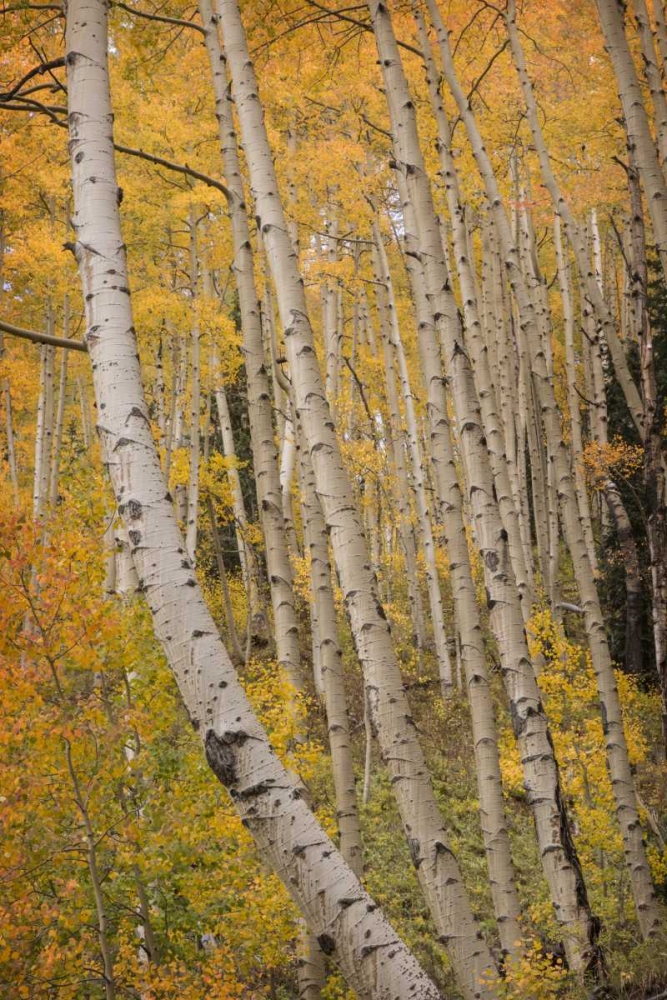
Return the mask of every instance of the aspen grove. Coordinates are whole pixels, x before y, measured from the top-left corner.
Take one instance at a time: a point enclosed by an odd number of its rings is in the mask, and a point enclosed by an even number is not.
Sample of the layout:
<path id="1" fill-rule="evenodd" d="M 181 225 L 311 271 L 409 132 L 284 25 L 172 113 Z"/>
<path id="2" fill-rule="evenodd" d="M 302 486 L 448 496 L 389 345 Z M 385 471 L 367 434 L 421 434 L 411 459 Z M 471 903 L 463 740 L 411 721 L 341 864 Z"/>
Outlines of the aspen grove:
<path id="1" fill-rule="evenodd" d="M 0 18 L 0 998 L 20 1000 L 665 1000 L 667 979 L 667 11 L 661 0 L 280 0 L 5 0 Z"/>

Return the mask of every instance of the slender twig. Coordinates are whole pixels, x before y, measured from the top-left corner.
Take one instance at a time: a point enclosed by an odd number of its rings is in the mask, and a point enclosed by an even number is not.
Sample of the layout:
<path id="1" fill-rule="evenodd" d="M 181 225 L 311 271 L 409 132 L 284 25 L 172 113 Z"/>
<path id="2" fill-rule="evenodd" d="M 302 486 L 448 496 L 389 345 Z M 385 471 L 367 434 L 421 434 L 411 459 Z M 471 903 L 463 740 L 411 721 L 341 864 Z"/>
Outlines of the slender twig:
<path id="1" fill-rule="evenodd" d="M 135 16 L 148 20 L 174 25 L 180 27 L 185 27 L 192 28 L 205 36 L 206 32 L 202 25 L 196 22 L 148 12 L 140 9 L 132 7 L 118 0 L 112 0 L 112 6 L 122 9 Z"/>
<path id="2" fill-rule="evenodd" d="M 185 164 L 181 164 L 143 150 L 123 145 L 119 143 L 113 143 L 116 151 L 139 158 L 200 181 L 201 183 L 220 191 L 228 201 L 230 197 L 229 190 L 224 183 Z M 3 103 L 0 98 L 0 107 L 4 110 L 24 111 L 32 110 L 44 114 L 57 126 L 64 129 L 68 127 L 66 122 L 55 113 L 61 109 L 55 109 L 36 101 L 25 99 L 26 104 L 30 104 L 30 108 Z M 18 101 L 24 99 L 17 96 Z"/>
<path id="3" fill-rule="evenodd" d="M 19 82 L 10 90 L 0 96 L 3 100 L 10 100 L 20 91 L 24 84 L 36 76 L 47 72 L 52 69 L 63 67 L 65 63 L 64 57 L 61 57 L 41 64 L 35 67 L 25 74 Z"/>

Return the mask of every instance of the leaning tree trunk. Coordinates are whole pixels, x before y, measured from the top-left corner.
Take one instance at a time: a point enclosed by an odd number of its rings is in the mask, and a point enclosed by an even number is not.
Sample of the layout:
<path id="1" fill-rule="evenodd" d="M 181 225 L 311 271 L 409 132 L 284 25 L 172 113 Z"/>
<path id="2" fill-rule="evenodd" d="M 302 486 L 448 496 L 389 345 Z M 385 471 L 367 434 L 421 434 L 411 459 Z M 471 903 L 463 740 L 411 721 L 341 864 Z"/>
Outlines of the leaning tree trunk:
<path id="1" fill-rule="evenodd" d="M 463 308 L 466 343 L 471 359 L 473 371 L 502 520 L 508 535 L 512 565 L 522 599 L 522 608 L 525 620 L 531 616 L 534 596 L 522 541 L 516 499 L 512 492 L 506 455 L 503 426 L 499 413 L 494 385 L 495 374 L 489 364 L 488 353 L 483 342 L 483 332 L 480 320 L 473 262 L 470 256 L 467 237 L 465 211 L 461 195 L 457 170 L 451 150 L 451 131 L 438 86 L 437 73 L 428 35 L 421 11 L 416 5 L 414 11 L 432 108 L 438 131 L 438 147 L 441 175 L 444 182 L 452 228 L 454 252 Z"/>
<path id="2" fill-rule="evenodd" d="M 654 122 L 661 164 L 664 170 L 667 157 L 667 98 L 665 94 L 659 68 L 657 55 L 650 23 L 646 0 L 633 0 L 637 30 L 640 41 L 645 79 L 648 85 L 654 112 Z"/>
<path id="3" fill-rule="evenodd" d="M 640 928 L 645 939 L 658 934 L 660 918 L 643 839 L 617 687 L 606 636 L 601 606 L 584 539 L 572 479 L 570 457 L 564 440 L 552 382 L 547 377 L 534 316 L 534 309 L 521 274 L 517 250 L 495 175 L 468 99 L 456 74 L 447 32 L 435 0 L 428 0 L 429 11 L 438 37 L 444 74 L 466 128 L 475 159 L 484 184 L 519 313 L 520 325 L 526 332 L 539 393 L 543 422 L 555 465 L 565 538 L 570 552 L 585 619 L 603 719 L 607 756 L 615 797 L 617 818 L 621 830 Z M 602 6 L 608 0 L 597 0 Z"/>
<path id="4" fill-rule="evenodd" d="M 100 419 L 99 428 L 119 509 L 128 529 L 134 559 L 153 618 L 154 627 L 178 683 L 194 728 L 201 734 L 210 766 L 229 791 L 262 856 L 281 877 L 326 951 L 335 954 L 351 987 L 367 1000 L 422 997 L 437 1000 L 439 993 L 333 846 L 302 799 L 295 780 L 278 760 L 251 708 L 222 643 L 186 554 L 152 436 L 142 384 L 128 283 L 125 248 L 121 232 L 114 155 L 108 65 L 107 4 L 102 0 L 69 0 L 66 31 L 69 128 L 74 197 L 75 252 L 83 285 L 89 350 Z"/>
<path id="5" fill-rule="evenodd" d="M 200 0 L 199 7 L 212 76 L 221 155 L 227 185 L 234 254 L 233 267 L 238 291 L 248 395 L 248 411 L 257 497 L 265 546 L 278 658 L 296 687 L 302 684 L 298 630 L 294 599 L 292 572 L 286 540 L 277 450 L 274 438 L 271 398 L 262 333 L 261 314 L 254 277 L 252 248 L 224 57 L 221 50 L 216 18 L 209 0 Z"/>
<path id="6" fill-rule="evenodd" d="M 484 568 L 492 626 L 498 645 L 516 736 L 520 745 L 526 787 L 533 808 L 541 858 L 558 920 L 562 926 L 571 966 L 582 969 L 596 956 L 595 926 L 587 901 L 586 892 L 561 793 L 558 769 L 527 646 L 519 594 L 509 558 L 507 535 L 500 519 L 470 364 L 465 352 L 459 315 L 449 286 L 429 181 L 421 151 L 415 113 L 386 5 L 378 0 L 368 0 L 383 74 L 394 139 L 394 158 L 408 194 L 406 207 L 414 216 L 414 220 L 405 213 L 406 232 L 417 235 L 409 256 L 422 258 L 432 324 L 420 322 L 424 376 L 430 399 L 440 386 L 440 400 L 432 407 L 441 421 L 447 405 L 442 392 L 444 375 L 449 379 L 461 438 L 461 447 L 468 494 Z M 432 331 L 436 323 L 446 348 L 444 374 Z"/>
<path id="7" fill-rule="evenodd" d="M 653 6 L 653 10 L 655 22 L 655 35 L 659 56 L 659 68 L 661 77 L 664 81 L 667 76 L 667 25 L 664 8 L 662 0 L 654 0 Z"/>
<path id="8" fill-rule="evenodd" d="M 424 466 L 421 450 L 414 402 L 405 355 L 401 338 L 391 276 L 378 224 L 374 222 L 373 229 L 375 268 L 385 367 L 385 378 L 388 388 L 388 395 L 395 391 L 393 353 L 398 364 L 398 372 L 406 418 L 408 449 L 411 461 L 412 480 L 415 496 L 421 542 L 423 547 L 429 603 L 433 628 L 435 649 L 443 699 L 451 696 L 453 684 L 452 670 L 436 556 L 435 542 L 424 480 Z M 398 420 L 397 430 L 401 431 L 399 411 L 395 407 Z"/>
<path id="9" fill-rule="evenodd" d="M 518 922 L 520 907 L 504 809 L 501 772 L 493 704 L 486 667 L 481 618 L 477 604 L 463 513 L 463 503 L 457 475 L 451 429 L 447 416 L 447 405 L 442 378 L 434 377 L 428 380 L 427 405 L 436 494 L 449 556 L 453 598 L 461 648 L 465 651 L 464 660 L 467 692 L 470 708 L 482 831 L 489 870 L 493 902 L 501 943 L 506 953 L 515 953 L 522 934 Z M 409 242 L 405 258 L 411 285 L 417 324 L 421 334 L 419 343 L 422 369 L 429 373 L 439 362 L 436 335 L 419 262 Z M 409 230 L 412 221 L 409 204 L 403 191 L 405 225 Z M 459 406 L 457 416 L 463 412 Z"/>
<path id="10" fill-rule="evenodd" d="M 554 240 L 556 252 L 558 278 L 562 302 L 564 325 L 564 334 L 569 411 L 574 471 L 574 485 L 587 549 L 592 569 L 597 573 L 597 564 L 589 500 L 585 475 L 582 463 L 583 449 L 580 403 L 576 382 L 576 364 L 574 344 L 574 310 L 571 287 L 569 262 L 562 244 L 561 225 L 560 217 L 556 215 L 554 223 Z"/>
<path id="11" fill-rule="evenodd" d="M 418 875 L 441 938 L 446 942 L 459 983 L 468 997 L 493 995 L 490 985 L 478 985 L 494 964 L 471 909 L 456 860 L 451 851 L 408 703 L 385 612 L 382 607 L 350 481 L 343 462 L 316 355 L 302 278 L 288 231 L 245 33 L 236 0 L 220 0 L 219 9 L 232 85 L 248 165 L 258 224 L 262 231 L 274 280 L 292 379 L 297 416 L 302 425 L 331 542 L 349 620 L 370 701 L 371 717 L 389 773 Z"/>
<path id="12" fill-rule="evenodd" d="M 584 233 L 578 225 L 554 173 L 543 132 L 537 103 L 528 71 L 520 35 L 516 20 L 516 0 L 509 0 L 507 8 L 506 21 L 511 50 L 526 106 L 528 123 L 539 159 L 542 176 L 553 203 L 554 209 L 563 222 L 566 236 L 573 249 L 581 281 L 585 284 L 586 293 L 598 318 L 611 354 L 615 372 L 625 397 L 633 421 L 640 431 L 642 420 L 642 408 L 638 390 L 629 369 L 623 345 L 618 335 L 614 318 L 603 296 L 589 263 Z"/>
<path id="13" fill-rule="evenodd" d="M 299 458 L 299 475 L 304 527 L 304 546 L 310 554 L 310 575 L 312 600 L 315 606 L 314 623 L 314 639 L 319 659 L 331 754 L 336 806 L 336 816 L 341 854 L 359 878 L 363 871 L 362 844 L 352 755 L 350 722 L 346 702 L 342 657 L 338 634 L 338 626 L 333 591 L 326 528 L 315 486 L 313 471 L 307 447 L 303 446 L 300 433 Z"/>
<path id="14" fill-rule="evenodd" d="M 634 154 L 646 196 L 657 248 L 664 273 L 667 278 L 667 182 L 660 166 L 657 148 L 652 136 L 641 89 L 632 55 L 625 32 L 624 19 L 624 4 L 619 0 L 596 0 L 606 48 L 612 62 L 617 82 L 629 144 Z"/>

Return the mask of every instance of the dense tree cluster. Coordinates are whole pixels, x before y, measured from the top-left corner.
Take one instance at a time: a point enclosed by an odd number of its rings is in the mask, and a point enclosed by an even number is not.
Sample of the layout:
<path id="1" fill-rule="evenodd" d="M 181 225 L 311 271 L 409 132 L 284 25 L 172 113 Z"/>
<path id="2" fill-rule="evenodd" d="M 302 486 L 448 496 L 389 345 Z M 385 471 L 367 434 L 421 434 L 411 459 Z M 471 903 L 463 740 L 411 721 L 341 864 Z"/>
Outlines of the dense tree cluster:
<path id="1" fill-rule="evenodd" d="M 667 377 L 667 25 L 661 0 L 523 1 L 275 4 L 232 0 L 70 0 L 34 3 L 4 5 L 0 95 L 0 640 L 1 728 L 0 995 L 19 998 L 359 1000 L 494 1000 L 663 996 L 667 981 L 664 907 L 667 890 L 667 478 L 665 428 Z"/>

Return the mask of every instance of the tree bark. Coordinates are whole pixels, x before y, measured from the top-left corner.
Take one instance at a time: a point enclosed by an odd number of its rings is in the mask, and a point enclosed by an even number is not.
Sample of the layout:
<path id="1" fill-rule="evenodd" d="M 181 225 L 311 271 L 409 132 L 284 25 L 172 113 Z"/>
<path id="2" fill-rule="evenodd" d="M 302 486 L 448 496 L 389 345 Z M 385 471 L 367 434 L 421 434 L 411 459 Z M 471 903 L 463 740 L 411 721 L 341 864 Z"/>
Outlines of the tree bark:
<path id="1" fill-rule="evenodd" d="M 118 207 L 118 191 L 114 159 L 108 65 L 107 7 L 103 0 L 69 0 L 66 29 L 69 124 L 74 196 L 75 251 L 83 284 L 88 343 L 100 416 L 99 431 L 104 441 L 114 491 L 131 540 L 133 555 L 159 637 L 195 728 L 202 737 L 210 766 L 229 791 L 263 858 L 277 871 L 325 950 L 336 956 L 351 987 L 367 1000 L 439 999 L 437 990 L 342 859 L 298 793 L 296 783 L 271 750 L 266 735 L 252 711 L 210 615 L 186 554 L 152 437 L 141 380 Z"/>
<path id="2" fill-rule="evenodd" d="M 278 657 L 295 687 L 300 688 L 302 683 L 298 629 L 294 603 L 293 578 L 286 537 L 282 495 L 272 416 L 271 396 L 262 333 L 262 316 L 255 284 L 252 248 L 225 62 L 220 45 L 217 22 L 210 0 L 200 0 L 199 6 L 212 76 L 221 155 L 228 190 L 234 254 L 233 267 L 238 290 L 247 384 L 249 419 L 257 497 L 265 546 Z M 267 281 L 265 300 L 267 307 L 266 321 L 273 324 L 273 310 Z"/>
<path id="3" fill-rule="evenodd" d="M 640 430 L 642 417 L 642 408 L 638 390 L 628 366 L 624 348 L 619 338 L 613 316 L 602 294 L 591 267 L 584 234 L 578 225 L 553 171 L 541 124 L 537 103 L 528 71 L 516 19 L 516 0 L 508 0 L 506 22 L 512 55 L 516 67 L 526 106 L 528 120 L 535 148 L 538 154 L 543 179 L 551 197 L 555 211 L 563 221 L 566 236 L 573 249 L 581 281 L 585 284 L 586 293 L 601 325 L 612 356 L 615 371 L 625 397 L 633 421 Z"/>
<path id="4" fill-rule="evenodd" d="M 646 854 L 623 726 L 621 708 L 598 595 L 583 536 L 572 480 L 569 454 L 564 441 L 552 383 L 547 376 L 534 317 L 534 310 L 522 278 L 517 250 L 495 176 L 469 102 L 456 75 L 447 33 L 435 0 L 428 0 L 428 6 L 439 42 L 444 73 L 466 128 L 479 171 L 482 176 L 510 281 L 518 306 L 520 325 L 526 330 L 531 356 L 531 364 L 540 393 L 540 407 L 551 454 L 556 465 L 557 484 L 565 537 L 571 554 L 585 619 L 603 717 L 607 756 L 615 795 L 617 816 L 623 837 L 626 859 L 632 883 L 635 904 L 642 933 L 646 939 L 658 934 L 659 915 Z M 584 919 L 586 937 L 595 952 L 596 927 L 589 910 Z M 586 949 L 579 956 L 578 965 L 596 956 Z"/>
<path id="5" fill-rule="evenodd" d="M 308 450 L 304 445 L 302 432 L 299 436 L 299 473 L 304 525 L 304 544 L 310 555 L 310 574 L 312 599 L 315 606 L 314 623 L 314 643 L 318 649 L 332 763 L 340 850 L 342 855 L 359 878 L 363 872 L 363 856 L 352 755 L 350 722 L 347 709 L 344 683 L 342 657 L 338 636 L 338 629 L 331 577 L 326 526 L 315 488 L 314 476 Z"/>
<path id="6" fill-rule="evenodd" d="M 624 3 L 620 0 L 596 0 L 606 48 L 614 69 L 629 142 L 634 154 L 646 196 L 658 252 L 664 273 L 667 278 L 667 182 L 661 168 L 657 149 L 652 136 L 641 89 L 632 55 L 625 32 L 624 19 Z"/>
<path id="7" fill-rule="evenodd" d="M 198 314 L 198 282 L 197 223 L 194 206 L 191 205 L 188 219 L 189 241 L 189 270 L 190 296 L 192 315 L 191 321 L 192 367 L 190 421 L 189 470 L 187 505 L 186 549 L 192 565 L 196 565 L 197 531 L 199 500 L 200 425 L 201 392 L 200 329 Z"/>
<path id="8" fill-rule="evenodd" d="M 478 985 L 487 970 L 494 968 L 491 955 L 479 932 L 443 825 L 405 693 L 386 617 L 380 601 L 352 489 L 343 463 L 316 356 L 302 279 L 287 227 L 245 34 L 236 0 L 220 0 L 219 9 L 233 92 L 247 159 L 258 224 L 261 228 L 274 281 L 292 379 L 297 417 L 302 423 L 347 610 L 370 701 L 371 716 L 389 772 L 419 878 L 440 935 L 447 944 L 459 982 L 467 997 L 491 995 L 490 987 Z"/>
<path id="9" fill-rule="evenodd" d="M 664 170 L 665 161 L 667 157 L 667 100 L 664 90 L 647 7 L 646 0 L 633 0 L 633 5 L 642 54 L 644 74 L 649 90 L 653 107 L 654 123 L 660 160 Z M 654 5 L 659 6 L 659 0 Z"/>
<path id="10" fill-rule="evenodd" d="M 526 619 L 530 617 L 534 596 L 521 537 L 518 511 L 510 484 L 503 429 L 479 313 L 475 275 L 468 244 L 465 210 L 461 196 L 458 174 L 451 151 L 451 132 L 443 103 L 438 88 L 437 73 L 425 24 L 419 8 L 415 5 L 414 9 L 431 103 L 438 131 L 438 148 L 441 174 L 445 187 L 452 228 L 454 251 L 463 307 L 466 345 L 470 353 L 476 387 L 502 520 L 509 539 L 509 549 L 515 576 L 522 600 L 522 608 Z"/>
<path id="11" fill-rule="evenodd" d="M 576 381 L 576 364 L 574 344 L 574 308 L 572 298 L 569 263 L 562 244 L 561 225 L 560 217 L 556 216 L 554 222 L 554 239 L 557 261 L 557 270 L 563 309 L 568 400 L 574 471 L 574 485 L 589 559 L 593 572 L 597 573 L 597 563 L 587 485 L 582 464 L 583 448 L 580 402 Z"/>
<path id="12" fill-rule="evenodd" d="M 423 548 L 429 601 L 437 661 L 443 699 L 451 696 L 453 684 L 452 670 L 439 577 L 437 568 L 434 536 L 424 482 L 424 471 L 414 401 L 405 354 L 400 333 L 391 277 L 379 227 L 375 221 L 373 228 L 375 266 L 381 327 L 385 365 L 385 377 L 388 387 L 388 393 L 395 392 L 393 355 L 396 359 L 406 419 L 408 448 L 411 461 L 412 483 L 415 494 L 420 536 Z M 398 422 L 395 426 L 400 431 L 400 413 L 396 406 L 396 415 Z"/>

